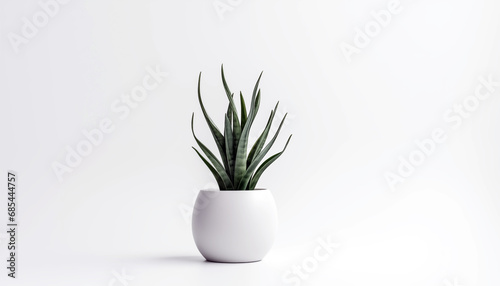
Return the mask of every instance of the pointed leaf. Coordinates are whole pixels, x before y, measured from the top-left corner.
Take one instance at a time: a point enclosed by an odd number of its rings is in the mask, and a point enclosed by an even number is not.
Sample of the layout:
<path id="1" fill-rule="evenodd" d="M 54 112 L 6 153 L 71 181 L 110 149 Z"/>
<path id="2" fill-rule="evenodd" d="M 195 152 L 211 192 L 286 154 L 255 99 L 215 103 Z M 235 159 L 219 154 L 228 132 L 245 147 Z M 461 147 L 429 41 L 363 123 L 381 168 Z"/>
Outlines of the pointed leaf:
<path id="1" fill-rule="evenodd" d="M 232 121 L 232 109 L 230 104 L 228 104 L 227 112 L 226 113 L 228 117 L 230 122 Z M 231 129 L 232 131 L 232 127 L 231 125 Z"/>
<path id="2" fill-rule="evenodd" d="M 253 100 L 254 100 L 257 94 L 258 88 L 262 74 L 263 74 L 263 70 L 260 74 L 258 79 L 254 87 L 253 93 L 252 96 L 252 107 L 254 104 Z"/>
<path id="3" fill-rule="evenodd" d="M 220 190 L 225 190 L 226 188 L 222 179 L 218 173 L 212 165 L 202 156 L 196 148 L 192 147 L 203 161 L 209 169 L 215 178 L 218 184 Z"/>
<path id="4" fill-rule="evenodd" d="M 233 133 L 236 145 L 237 145 L 238 142 L 241 135 L 241 127 L 240 122 L 239 122 L 237 117 L 233 115 Z"/>
<path id="5" fill-rule="evenodd" d="M 251 180 L 250 181 L 248 188 L 250 190 L 254 190 L 257 183 L 264 171 L 275 161 L 283 154 L 287 147 L 292 135 L 290 135 L 282 151 L 273 155 L 266 160 L 258 167 Z"/>
<path id="6" fill-rule="evenodd" d="M 239 120 L 236 107 L 233 99 L 233 95 L 230 90 L 225 79 L 224 71 L 223 69 L 223 65 L 221 65 L 221 75 L 223 83 L 224 88 L 227 96 L 230 103 L 229 103 L 233 112 L 233 116 L 238 123 L 239 125 Z M 234 122 L 233 123 L 234 125 Z"/>
<path id="7" fill-rule="evenodd" d="M 261 135 L 259 137 L 254 144 L 248 156 L 247 161 L 247 166 L 249 166 L 257 154 L 261 151 L 264 146 L 267 139 L 267 137 L 271 128 L 274 117 L 276 114 L 277 109 L 279 104 L 279 102 L 278 102 L 275 107 L 273 111 L 272 111 L 265 128 Z"/>
<path id="8" fill-rule="evenodd" d="M 209 116 L 204 106 L 203 102 L 201 98 L 201 91 L 200 87 L 201 83 L 201 73 L 200 71 L 198 82 L 198 98 L 203 114 L 216 143 L 218 149 L 223 163 L 225 168 L 227 169 L 228 168 L 227 159 L 225 153 L 225 140 L 222 134 Z"/>
<path id="9" fill-rule="evenodd" d="M 229 170 L 228 168 L 229 174 L 229 176 L 232 182 L 234 179 L 234 158 L 233 151 L 234 153 L 234 148 L 233 144 L 234 144 L 232 131 L 230 127 L 231 123 L 226 113 L 225 120 L 225 128 L 224 132 L 225 142 L 226 152 L 226 156 L 228 160 Z"/>
<path id="10" fill-rule="evenodd" d="M 246 105 L 242 94 L 240 90 L 240 96 L 241 114 L 241 128 L 243 129 L 247 120 L 247 114 Z"/>
<path id="11" fill-rule="evenodd" d="M 243 128 L 240 139 L 238 143 L 238 147 L 237 149 L 235 162 L 234 181 L 235 186 L 239 185 L 240 182 L 244 175 L 246 171 L 247 150 L 249 133 L 254 120 L 258 111 L 260 103 L 260 90 L 255 97 L 254 95 L 252 99 L 252 104 L 249 116 L 244 128 Z"/>
<path id="12" fill-rule="evenodd" d="M 216 170 L 223 181 L 225 186 L 232 189 L 233 185 L 226 171 L 220 162 L 212 152 L 199 140 L 195 134 L 194 129 L 193 123 L 194 121 L 194 112 L 192 116 L 191 125 L 192 133 L 198 145 L 213 165 L 213 166 Z"/>
<path id="13" fill-rule="evenodd" d="M 237 146 L 238 143 L 241 135 L 241 125 L 237 116 L 237 112 L 236 110 L 232 110 L 232 122 L 233 130 L 234 146 Z M 229 117 L 230 122 L 231 121 L 231 117 Z"/>
<path id="14" fill-rule="evenodd" d="M 246 170 L 245 173 L 241 179 L 238 183 L 237 188 L 242 190 L 247 188 L 248 183 L 253 173 L 257 167 L 260 162 L 264 157 L 270 149 L 274 143 L 279 133 L 286 118 L 287 114 L 285 114 L 275 134 L 268 144 L 265 147 L 255 158 L 250 165 Z"/>

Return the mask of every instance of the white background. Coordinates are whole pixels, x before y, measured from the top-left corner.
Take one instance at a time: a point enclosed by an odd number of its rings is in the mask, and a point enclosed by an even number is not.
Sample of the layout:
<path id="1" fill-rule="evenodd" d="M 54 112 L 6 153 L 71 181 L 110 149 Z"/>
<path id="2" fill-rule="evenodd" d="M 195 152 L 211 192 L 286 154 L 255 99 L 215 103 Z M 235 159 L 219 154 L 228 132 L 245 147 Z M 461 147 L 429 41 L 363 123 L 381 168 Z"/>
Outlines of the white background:
<path id="1" fill-rule="evenodd" d="M 481 76 L 500 81 L 500 3 L 495 0 L 400 0 L 401 12 L 392 15 L 391 21 L 348 61 L 340 49 L 342 42 L 353 46 L 357 31 L 374 19 L 370 11 L 387 10 L 388 1 L 228 1 L 74 1 L 59 5 L 59 9 L 34 36 L 18 46 L 11 44 L 12 33 L 21 36 L 25 17 L 31 21 L 43 9 L 37 1 L 0 1 L 0 83 L 1 169 L 5 187 L 7 169 L 18 172 L 19 267 L 17 280 L 9 278 L 3 262 L 0 273 L 1 285 L 364 285 L 488 286 L 500 284 L 500 149 L 500 87 L 455 129 L 442 118 L 446 111 L 473 94 Z M 263 176 L 259 186 L 272 189 L 279 210 L 280 228 L 274 247 L 262 262 L 249 264 L 216 264 L 205 262 L 194 245 L 186 211 L 191 207 L 197 190 L 215 183 L 209 172 L 190 147 L 195 144 L 189 129 L 191 113 L 195 111 L 195 127 L 202 139 L 214 148 L 196 99 L 197 74 L 203 71 L 202 90 L 210 114 L 221 124 L 226 101 L 219 73 L 220 63 L 224 63 L 229 86 L 248 97 L 259 73 L 263 70 L 261 117 L 255 128 L 261 128 L 275 102 L 280 101 L 279 117 L 288 112 L 290 116 L 273 151 L 279 151 L 289 133 L 294 134 L 288 150 Z M 85 139 L 81 131 L 95 129 L 103 118 L 112 120 L 114 127 L 82 162 L 59 180 L 53 170 L 54 161 L 65 165 L 66 147 L 74 148 Z M 392 192 L 383 174 L 396 172 L 401 160 L 418 148 L 414 141 L 428 139 L 437 127 L 445 131 L 447 138 Z M 169 75 L 123 120 L 110 106 L 143 82 L 147 67 L 158 68 Z M 341 246 L 298 283 L 287 283 L 283 278 L 287 271 L 312 257 L 318 240 L 329 236 Z M 6 261 L 6 187 L 0 196 L 1 260 Z M 117 271 L 135 277 L 122 283 L 116 279 Z M 218 14 L 213 4 L 228 5 L 231 9 Z"/>

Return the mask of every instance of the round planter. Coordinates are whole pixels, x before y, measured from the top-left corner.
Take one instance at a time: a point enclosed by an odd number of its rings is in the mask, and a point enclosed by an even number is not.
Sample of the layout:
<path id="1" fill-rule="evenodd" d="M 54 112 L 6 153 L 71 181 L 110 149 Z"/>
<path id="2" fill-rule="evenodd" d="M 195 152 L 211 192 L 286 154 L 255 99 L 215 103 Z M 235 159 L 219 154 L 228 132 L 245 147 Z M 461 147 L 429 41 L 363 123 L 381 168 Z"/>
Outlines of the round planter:
<path id="1" fill-rule="evenodd" d="M 199 251 L 208 261 L 221 262 L 253 262 L 262 260 L 273 244 L 277 228 L 277 212 L 274 199 L 270 191 L 264 189 L 262 190 L 224 191 L 214 190 L 201 190 L 198 195 L 194 207 L 192 219 L 192 228 L 194 240 Z"/>

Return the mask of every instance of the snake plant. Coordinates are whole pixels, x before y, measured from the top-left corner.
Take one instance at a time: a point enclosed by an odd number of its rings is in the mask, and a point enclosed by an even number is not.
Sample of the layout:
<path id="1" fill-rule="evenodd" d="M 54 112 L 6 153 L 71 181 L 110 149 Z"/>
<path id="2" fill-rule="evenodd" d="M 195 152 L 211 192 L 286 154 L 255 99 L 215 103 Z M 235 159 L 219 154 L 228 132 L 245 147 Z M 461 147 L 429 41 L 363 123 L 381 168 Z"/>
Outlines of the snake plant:
<path id="1" fill-rule="evenodd" d="M 278 128 L 273 137 L 266 143 L 278 107 L 279 101 L 271 112 L 265 128 L 248 152 L 250 130 L 259 110 L 261 95 L 259 87 L 262 71 L 254 87 L 249 110 L 248 112 L 242 93 L 240 91 L 240 111 L 238 112 L 234 99 L 234 95 L 230 90 L 225 78 L 223 66 L 221 66 L 221 73 L 222 81 L 229 104 L 224 117 L 224 130 L 220 131 L 208 114 L 202 100 L 200 87 L 201 81 L 201 71 L 198 80 L 198 99 L 202 112 L 217 146 L 220 156 L 220 160 L 195 135 L 193 124 L 194 120 L 194 112 L 191 119 L 191 128 L 193 136 L 204 156 L 194 147 L 192 147 L 214 176 L 218 184 L 220 190 L 254 190 L 258 181 L 265 170 L 284 153 L 287 147 L 292 135 L 289 136 L 283 150 L 262 161 L 273 145 L 286 119 L 286 113 L 282 119 Z"/>

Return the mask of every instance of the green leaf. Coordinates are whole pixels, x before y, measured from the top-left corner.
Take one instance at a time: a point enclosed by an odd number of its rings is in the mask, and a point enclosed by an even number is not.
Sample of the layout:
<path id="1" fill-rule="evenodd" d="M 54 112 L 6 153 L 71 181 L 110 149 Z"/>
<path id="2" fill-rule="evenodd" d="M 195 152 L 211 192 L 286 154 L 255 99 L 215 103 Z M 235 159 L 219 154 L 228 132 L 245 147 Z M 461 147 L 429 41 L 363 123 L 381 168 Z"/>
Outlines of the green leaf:
<path id="1" fill-rule="evenodd" d="M 262 160 L 274 143 L 279 133 L 286 118 L 287 114 L 285 114 L 275 134 L 268 144 L 265 147 L 255 158 L 250 165 L 246 170 L 244 175 L 243 176 L 239 182 L 238 180 L 237 188 L 242 190 L 247 189 L 247 186 L 252 175 L 252 174 L 257 167 L 261 160 Z"/>
<path id="2" fill-rule="evenodd" d="M 232 182 L 229 177 L 224 168 L 220 162 L 212 152 L 199 140 L 195 134 L 194 129 L 194 114 L 193 112 L 191 123 L 192 134 L 200 148 L 204 153 L 213 165 L 219 175 L 223 181 L 225 186 L 228 188 L 232 188 L 233 186 Z"/>
<path id="3" fill-rule="evenodd" d="M 233 95 L 234 95 L 230 90 L 227 84 L 224 73 L 223 66 L 222 64 L 221 67 L 221 75 L 224 88 L 227 96 L 229 100 L 229 104 L 228 113 L 229 115 L 229 109 L 231 109 L 231 116 L 229 116 L 230 122 L 232 117 L 233 138 L 234 138 L 233 146 L 237 146 L 238 144 L 241 133 L 241 125 L 239 120 L 237 111 L 236 106 L 234 102 Z M 228 157 L 228 163 L 230 159 Z"/>
<path id="4" fill-rule="evenodd" d="M 204 106 L 203 102 L 201 98 L 201 91 L 200 87 L 201 81 L 201 73 L 200 71 L 198 82 L 198 99 L 204 116 L 208 126 L 216 143 L 218 149 L 223 163 L 225 168 L 227 169 L 228 167 L 227 159 L 225 153 L 225 140 L 222 134 L 209 116 Z"/>
<path id="5" fill-rule="evenodd" d="M 275 107 L 273 111 L 272 111 L 265 128 L 261 135 L 259 137 L 254 144 L 248 156 L 247 161 L 247 167 L 251 164 L 256 155 L 261 151 L 264 146 L 267 139 L 267 137 L 271 128 L 274 117 L 276 114 L 277 109 L 279 104 L 279 102 L 278 102 Z"/>
<path id="6" fill-rule="evenodd" d="M 254 87 L 253 93 L 252 95 L 251 106 L 251 110 L 256 104 L 256 102 L 255 102 L 257 98 L 258 92 L 257 93 L 258 89 L 258 86 L 263 72 L 260 73 L 262 74 L 260 74 L 258 79 Z M 260 89 L 259 92 L 260 94 Z"/>
<path id="7" fill-rule="evenodd" d="M 239 122 L 237 117 L 233 116 L 233 154 L 236 154 L 237 150 L 237 146 L 238 146 L 241 135 L 242 128 L 240 122 Z"/>
<path id="8" fill-rule="evenodd" d="M 241 135 L 241 127 L 240 122 L 239 122 L 237 117 L 235 116 L 233 116 L 233 134 L 235 142 L 236 147 L 238 143 Z"/>
<path id="9" fill-rule="evenodd" d="M 240 96 L 241 114 L 241 128 L 244 128 L 245 125 L 247 120 L 247 114 L 246 105 L 242 94 L 240 90 Z"/>
<path id="10" fill-rule="evenodd" d="M 203 161 L 209 169 L 215 178 L 218 184 L 220 190 L 225 190 L 226 188 L 226 187 L 222 179 L 218 173 L 212 165 L 202 156 L 196 148 L 192 147 Z"/>
<path id="11" fill-rule="evenodd" d="M 228 106 L 226 114 L 228 116 L 230 123 L 232 120 L 232 111 L 231 106 L 229 103 Z M 232 131 L 232 127 L 231 125 L 231 129 Z"/>
<path id="12" fill-rule="evenodd" d="M 250 190 L 254 190 L 257 183 L 264 171 L 275 161 L 283 154 L 287 147 L 292 135 L 290 135 L 282 151 L 273 155 L 263 162 L 256 171 L 253 176 L 249 183 L 248 188 Z"/>
<path id="13" fill-rule="evenodd" d="M 237 149 L 235 162 L 234 181 L 234 185 L 237 186 L 243 177 L 246 171 L 246 167 L 247 151 L 249 132 L 258 111 L 260 103 L 260 90 L 256 96 L 252 96 L 252 104 L 249 116 L 244 128 L 243 128 L 240 139 L 238 143 L 238 147 Z"/>
<path id="14" fill-rule="evenodd" d="M 234 148 L 233 144 L 234 144 L 232 131 L 230 127 L 231 123 L 226 113 L 225 120 L 225 128 L 224 132 L 225 142 L 226 152 L 226 156 L 228 160 L 229 169 L 227 170 L 230 178 L 234 178 L 233 173 L 234 175 L 234 158 L 233 151 L 234 153 Z"/>
<path id="15" fill-rule="evenodd" d="M 237 128 L 241 130 L 241 127 L 239 126 L 234 125 L 235 122 L 237 122 L 237 125 L 240 125 L 236 107 L 233 99 L 233 95 L 230 90 L 225 79 L 224 71 L 223 69 L 223 65 L 221 65 L 221 75 L 224 88 L 229 101 L 230 106 L 233 112 L 233 119 L 234 117 L 233 124 L 233 128 Z"/>

